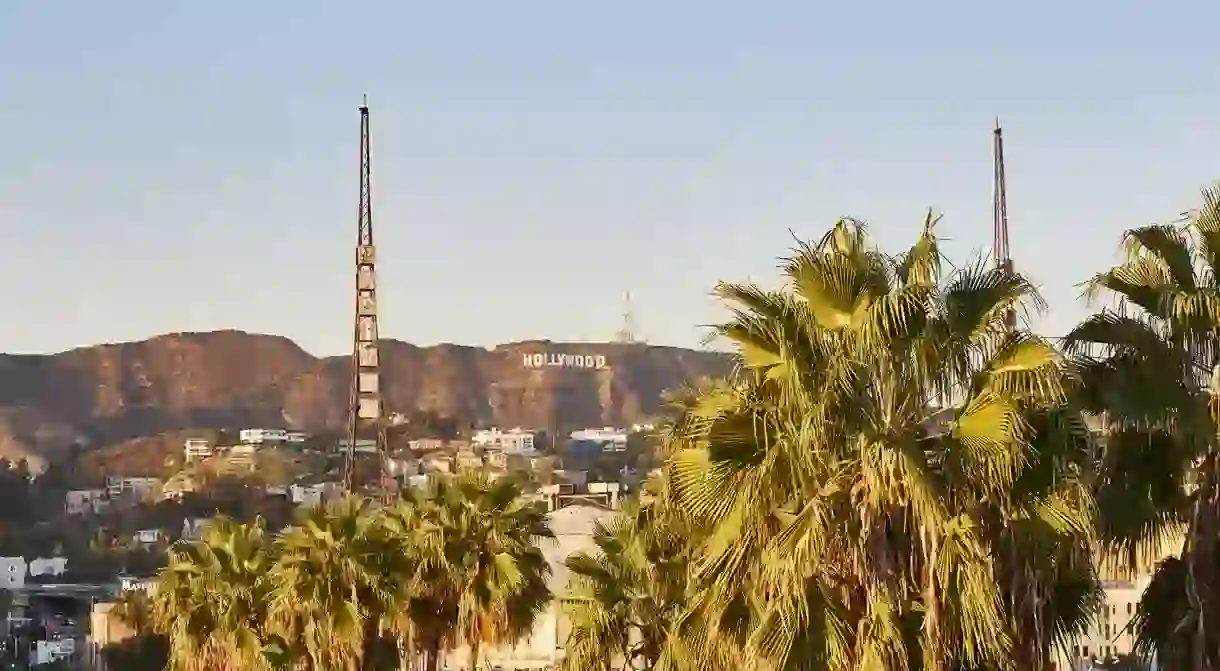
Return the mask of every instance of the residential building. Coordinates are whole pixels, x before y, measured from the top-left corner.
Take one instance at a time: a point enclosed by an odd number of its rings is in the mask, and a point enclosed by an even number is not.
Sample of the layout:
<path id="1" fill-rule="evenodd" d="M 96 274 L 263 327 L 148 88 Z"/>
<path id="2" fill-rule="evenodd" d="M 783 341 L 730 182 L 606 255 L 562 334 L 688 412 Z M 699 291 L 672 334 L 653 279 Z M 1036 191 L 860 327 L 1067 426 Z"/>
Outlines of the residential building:
<path id="1" fill-rule="evenodd" d="M 457 460 L 457 465 L 459 470 L 468 469 L 474 469 L 483 465 L 482 457 L 472 451 L 461 451 L 456 454 Z"/>
<path id="2" fill-rule="evenodd" d="M 24 588 L 27 574 L 27 563 L 24 557 L 0 557 L 0 588 L 10 590 Z"/>
<path id="3" fill-rule="evenodd" d="M 107 479 L 107 493 L 111 499 L 122 497 L 142 498 L 156 491 L 161 485 L 160 479 L 152 477 L 135 477 L 111 476 Z"/>
<path id="4" fill-rule="evenodd" d="M 408 446 L 411 451 L 419 453 L 435 451 L 447 448 L 446 441 L 436 438 L 421 438 L 408 441 Z"/>
<path id="5" fill-rule="evenodd" d="M 295 503 L 306 505 L 319 505 L 334 498 L 343 492 L 340 483 L 328 482 L 323 482 L 311 485 L 292 485 L 289 489 L 291 500 Z"/>
<path id="6" fill-rule="evenodd" d="M 109 503 L 108 492 L 103 489 L 86 489 L 82 490 L 69 490 L 65 495 L 65 512 L 69 514 L 93 514 L 101 512 Z"/>
<path id="7" fill-rule="evenodd" d="M 535 451 L 535 432 L 519 428 L 503 431 L 497 428 L 493 428 L 478 431 L 471 437 L 471 446 L 486 449 L 495 449 L 511 454 L 532 455 Z"/>
<path id="8" fill-rule="evenodd" d="M 506 469 L 508 465 L 509 455 L 508 453 L 498 450 L 490 450 L 485 455 L 486 465 L 498 469 Z"/>
<path id="9" fill-rule="evenodd" d="M 571 505 L 595 506 L 610 510 L 616 510 L 619 506 L 621 496 L 627 492 L 621 483 L 591 482 L 589 483 L 564 483 L 548 485 L 539 488 L 539 494 L 546 503 L 549 510 L 555 511 Z"/>
<path id="10" fill-rule="evenodd" d="M 143 529 L 137 530 L 133 537 L 134 542 L 143 546 L 150 546 L 155 544 L 162 540 L 164 536 L 160 528 L 153 528 L 151 529 Z"/>
<path id="11" fill-rule="evenodd" d="M 199 485 L 193 477 L 184 471 L 171 476 L 165 483 L 162 488 L 162 495 L 167 498 L 180 499 L 184 494 L 195 491 Z"/>
<path id="12" fill-rule="evenodd" d="M 436 453 L 425 455 L 421 460 L 426 471 L 447 473 L 452 472 L 454 460 L 448 455 Z"/>
<path id="13" fill-rule="evenodd" d="M 31 663 L 35 666 L 50 664 L 71 659 L 75 652 L 75 638 L 62 638 L 54 640 L 42 640 L 36 641 L 31 659 Z"/>
<path id="14" fill-rule="evenodd" d="M 575 485 L 582 486 L 587 482 L 588 476 L 588 471 L 582 470 L 556 469 L 552 471 L 552 476 L 555 481 Z"/>
<path id="15" fill-rule="evenodd" d="M 570 432 L 567 452 L 578 456 L 590 456 L 598 452 L 621 452 L 626 450 L 628 439 L 628 433 L 623 430 L 609 427 L 591 428 Z"/>
<path id="16" fill-rule="evenodd" d="M 205 439 L 192 438 L 194 439 L 187 439 L 184 443 L 184 453 L 185 461 L 188 462 L 209 457 L 213 454 L 213 449 L 211 444 Z"/>
<path id="17" fill-rule="evenodd" d="M 290 431 L 286 433 L 285 442 L 296 445 L 304 444 L 309 438 L 308 434 L 304 432 L 294 431 Z"/>
<path id="18" fill-rule="evenodd" d="M 67 563 L 67 559 L 63 557 L 54 557 L 48 558 L 40 557 L 32 560 L 28 563 L 28 573 L 30 577 L 46 575 L 57 576 L 63 575 L 66 571 Z"/>
<path id="19" fill-rule="evenodd" d="M 429 480 L 429 476 L 425 474 L 421 474 L 417 475 L 410 475 L 405 478 L 405 486 L 416 489 L 424 489 L 428 486 Z"/>
<path id="20" fill-rule="evenodd" d="M 1093 668 L 1094 664 L 1113 657 L 1130 654 L 1135 641 L 1127 628 L 1138 606 L 1139 599 L 1151 580 L 1150 574 L 1135 580 L 1107 580 L 1102 583 L 1105 595 L 1104 604 L 1099 615 L 1084 634 L 1078 637 L 1067 649 L 1056 653 L 1056 668 L 1077 671 L 1086 671 Z"/>
<path id="21" fill-rule="evenodd" d="M 289 432 L 282 429 L 270 429 L 253 428 L 239 430 L 239 439 L 241 443 L 259 445 L 267 443 L 283 443 L 288 442 L 289 436 Z"/>
<path id="22" fill-rule="evenodd" d="M 181 538 L 185 540 L 198 540 L 203 527 L 209 520 L 208 518 L 200 518 L 188 517 L 183 519 L 183 526 L 181 534 Z"/>

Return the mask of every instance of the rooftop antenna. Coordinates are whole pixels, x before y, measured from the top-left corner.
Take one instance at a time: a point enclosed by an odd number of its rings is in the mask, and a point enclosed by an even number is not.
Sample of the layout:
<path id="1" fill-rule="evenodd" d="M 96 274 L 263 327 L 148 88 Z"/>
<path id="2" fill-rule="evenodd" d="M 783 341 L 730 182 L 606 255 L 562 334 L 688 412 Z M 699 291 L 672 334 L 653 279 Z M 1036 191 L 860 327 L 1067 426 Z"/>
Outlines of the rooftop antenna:
<path id="1" fill-rule="evenodd" d="M 622 343 L 633 343 L 637 342 L 635 332 L 634 316 L 632 306 L 632 297 L 629 289 L 624 295 L 623 325 L 617 335 L 616 340 Z"/>
<path id="2" fill-rule="evenodd" d="M 1010 255 L 1005 168 L 1004 162 L 1002 129 L 997 116 L 993 133 L 993 258 L 996 268 L 1009 273 L 1013 272 L 1014 266 Z M 1004 317 L 1004 326 L 1011 331 L 1015 325 L 1015 308 L 1009 308 Z"/>

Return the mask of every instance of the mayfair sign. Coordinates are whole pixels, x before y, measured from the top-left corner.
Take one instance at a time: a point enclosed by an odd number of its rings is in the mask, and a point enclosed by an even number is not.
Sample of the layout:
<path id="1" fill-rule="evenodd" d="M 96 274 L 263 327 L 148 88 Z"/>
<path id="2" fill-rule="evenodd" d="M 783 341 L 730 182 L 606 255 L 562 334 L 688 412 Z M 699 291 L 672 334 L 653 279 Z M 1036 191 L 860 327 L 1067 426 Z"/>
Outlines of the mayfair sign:
<path id="1" fill-rule="evenodd" d="M 602 355 L 591 355 L 544 353 L 527 354 L 523 354 L 523 365 L 527 368 L 568 368 L 600 370 L 606 368 L 606 357 Z"/>

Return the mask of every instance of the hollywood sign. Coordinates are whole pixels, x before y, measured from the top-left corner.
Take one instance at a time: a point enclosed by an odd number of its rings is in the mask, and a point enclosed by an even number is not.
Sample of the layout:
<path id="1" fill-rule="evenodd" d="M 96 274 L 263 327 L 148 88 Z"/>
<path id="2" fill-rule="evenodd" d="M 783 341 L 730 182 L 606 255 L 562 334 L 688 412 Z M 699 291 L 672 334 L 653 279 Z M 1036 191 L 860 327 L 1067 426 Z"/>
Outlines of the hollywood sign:
<path id="1" fill-rule="evenodd" d="M 602 355 L 588 355 L 572 354 L 536 353 L 536 354 L 523 354 L 523 365 L 527 368 L 570 368 L 599 370 L 606 368 L 606 357 Z"/>

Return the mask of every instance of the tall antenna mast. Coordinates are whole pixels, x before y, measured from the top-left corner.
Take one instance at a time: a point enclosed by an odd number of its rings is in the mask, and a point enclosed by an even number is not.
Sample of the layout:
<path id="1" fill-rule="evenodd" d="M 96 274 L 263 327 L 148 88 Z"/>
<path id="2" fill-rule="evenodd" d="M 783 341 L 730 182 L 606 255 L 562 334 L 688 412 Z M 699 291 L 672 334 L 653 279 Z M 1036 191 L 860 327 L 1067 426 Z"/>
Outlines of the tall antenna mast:
<path id="1" fill-rule="evenodd" d="M 359 200 L 356 252 L 356 290 L 354 338 L 347 452 L 344 473 L 344 488 L 350 492 L 355 485 L 358 455 L 374 448 L 380 468 L 383 497 L 389 499 L 393 496 L 385 432 L 384 410 L 380 388 L 380 368 L 378 344 L 378 323 L 376 293 L 375 253 L 371 196 L 371 152 L 369 107 L 365 96 L 360 107 Z"/>
<path id="2" fill-rule="evenodd" d="M 624 343 L 633 343 L 637 342 L 636 337 L 631 292 L 628 290 L 624 295 L 623 325 L 617 336 L 618 341 Z"/>
<path id="3" fill-rule="evenodd" d="M 1010 255 L 1009 240 L 1006 184 L 1002 130 L 997 117 L 993 135 L 993 259 L 997 268 L 1009 273 L 1013 272 L 1013 263 Z M 1005 327 L 1010 330 L 1015 326 L 1015 310 L 1010 308 L 1004 318 Z"/>

